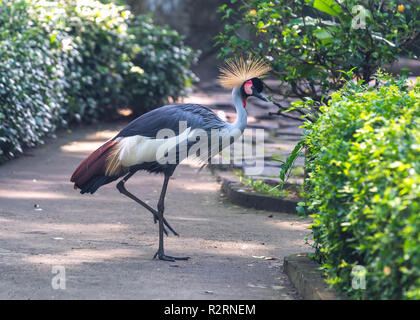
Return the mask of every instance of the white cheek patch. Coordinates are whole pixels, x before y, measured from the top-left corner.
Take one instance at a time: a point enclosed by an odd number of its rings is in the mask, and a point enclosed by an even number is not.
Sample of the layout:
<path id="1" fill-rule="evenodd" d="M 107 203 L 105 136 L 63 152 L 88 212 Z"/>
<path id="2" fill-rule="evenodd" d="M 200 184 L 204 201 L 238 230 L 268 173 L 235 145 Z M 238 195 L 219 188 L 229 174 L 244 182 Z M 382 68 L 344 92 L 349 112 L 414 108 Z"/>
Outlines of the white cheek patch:
<path id="1" fill-rule="evenodd" d="M 244 85 L 244 90 L 247 95 L 252 95 L 252 81 L 251 80 L 247 81 Z"/>

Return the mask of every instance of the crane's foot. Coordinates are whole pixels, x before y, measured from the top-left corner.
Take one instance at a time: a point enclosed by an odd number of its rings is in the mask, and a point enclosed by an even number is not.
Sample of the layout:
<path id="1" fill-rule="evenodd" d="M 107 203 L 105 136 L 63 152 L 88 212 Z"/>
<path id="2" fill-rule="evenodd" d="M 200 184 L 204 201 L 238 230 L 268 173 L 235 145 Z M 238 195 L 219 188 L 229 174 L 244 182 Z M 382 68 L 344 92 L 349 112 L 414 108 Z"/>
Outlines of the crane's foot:
<path id="1" fill-rule="evenodd" d="M 159 260 L 174 262 L 177 260 L 188 260 L 191 258 L 189 257 L 177 257 L 166 255 L 158 250 L 155 254 L 153 258 L 154 260 L 157 256 Z"/>

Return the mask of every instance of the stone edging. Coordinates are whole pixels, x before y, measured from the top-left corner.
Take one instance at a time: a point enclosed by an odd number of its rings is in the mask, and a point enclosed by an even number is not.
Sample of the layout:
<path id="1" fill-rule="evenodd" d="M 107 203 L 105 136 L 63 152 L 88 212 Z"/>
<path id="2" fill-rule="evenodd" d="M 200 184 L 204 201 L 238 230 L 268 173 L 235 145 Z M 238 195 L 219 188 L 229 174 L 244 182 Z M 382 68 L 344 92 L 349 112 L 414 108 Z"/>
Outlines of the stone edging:
<path id="1" fill-rule="evenodd" d="M 248 188 L 242 184 L 231 180 L 226 178 L 222 178 L 222 190 L 223 192 L 233 204 L 235 204 L 246 207 L 250 208 L 254 208 L 259 210 L 263 210 L 287 213 L 296 214 L 296 208 L 299 201 L 295 200 L 283 199 L 279 197 L 274 197 L 253 191 Z"/>
<path id="2" fill-rule="evenodd" d="M 327 284 L 325 283 L 322 271 L 318 269 L 320 265 L 308 257 L 308 253 L 303 253 L 301 254 L 294 254 L 285 257 L 283 266 L 284 272 L 288 277 L 299 293 L 305 300 L 340 300 L 340 298 L 337 294 L 334 289 L 329 288 Z"/>

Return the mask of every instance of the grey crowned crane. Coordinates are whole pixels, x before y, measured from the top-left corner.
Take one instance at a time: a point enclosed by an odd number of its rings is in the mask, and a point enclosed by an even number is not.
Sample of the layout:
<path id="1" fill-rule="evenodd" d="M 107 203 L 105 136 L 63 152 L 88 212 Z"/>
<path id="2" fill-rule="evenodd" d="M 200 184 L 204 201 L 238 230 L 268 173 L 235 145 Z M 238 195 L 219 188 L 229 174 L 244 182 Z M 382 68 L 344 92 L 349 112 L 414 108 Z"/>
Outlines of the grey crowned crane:
<path id="1" fill-rule="evenodd" d="M 222 86 L 232 89 L 232 96 L 237 115 L 236 121 L 231 124 L 222 120 L 208 108 L 197 104 L 174 104 L 161 107 L 142 115 L 130 123 L 113 138 L 106 142 L 83 161 L 75 170 L 70 180 L 81 193 L 94 193 L 102 186 L 123 177 L 117 184 L 118 191 L 135 201 L 153 214 L 154 222 L 159 222 L 159 246 L 154 258 L 167 261 L 188 260 L 190 257 L 176 257 L 165 255 L 163 238 L 164 234 L 168 235 L 167 228 L 178 236 L 174 229 L 170 226 L 164 217 L 164 202 L 169 180 L 177 166 L 189 154 L 179 152 L 181 141 L 186 142 L 187 151 L 194 147 L 196 151 L 201 143 L 206 149 L 209 143 L 203 139 L 196 139 L 194 133 L 201 130 L 211 136 L 218 135 L 216 153 L 212 150 L 206 155 L 206 159 L 220 152 L 222 147 L 219 142 L 224 135 L 229 135 L 229 144 L 242 135 L 247 124 L 246 99 L 251 96 L 267 101 L 261 93 L 264 85 L 260 78 L 271 69 L 261 59 L 251 59 L 245 60 L 241 58 L 227 63 L 226 67 L 220 69 L 221 75 L 219 79 Z M 138 170 L 143 170 L 153 173 L 160 173 L 164 175 L 164 180 L 156 210 L 135 196 L 126 189 L 125 184 Z M 171 138 L 158 138 L 159 132 L 168 129 L 175 133 L 175 141 Z M 163 161 L 164 157 L 174 150 L 176 155 L 175 161 Z M 162 146 L 167 146 L 170 139 L 174 142 L 162 152 Z M 185 130 L 181 128 L 180 122 L 186 123 Z"/>

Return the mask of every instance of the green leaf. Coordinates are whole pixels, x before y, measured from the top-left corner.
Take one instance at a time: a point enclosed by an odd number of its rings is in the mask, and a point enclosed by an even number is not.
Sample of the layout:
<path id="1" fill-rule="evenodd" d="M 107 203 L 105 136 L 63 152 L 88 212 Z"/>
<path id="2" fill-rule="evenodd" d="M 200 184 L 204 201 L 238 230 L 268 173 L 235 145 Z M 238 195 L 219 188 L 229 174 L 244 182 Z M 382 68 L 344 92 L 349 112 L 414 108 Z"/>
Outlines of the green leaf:
<path id="1" fill-rule="evenodd" d="M 314 34 L 318 39 L 323 40 L 331 39 L 332 37 L 332 35 L 328 30 L 324 29 L 316 29 L 318 30 L 314 30 Z"/>
<path id="2" fill-rule="evenodd" d="M 333 0 L 314 0 L 313 5 L 314 8 L 320 11 L 328 14 L 334 16 L 338 17 L 339 15 L 342 11 L 341 7 Z"/>

